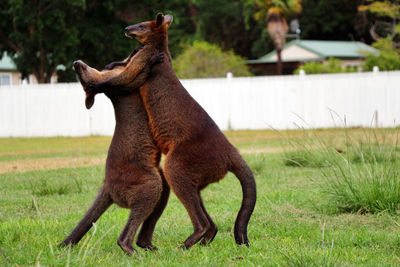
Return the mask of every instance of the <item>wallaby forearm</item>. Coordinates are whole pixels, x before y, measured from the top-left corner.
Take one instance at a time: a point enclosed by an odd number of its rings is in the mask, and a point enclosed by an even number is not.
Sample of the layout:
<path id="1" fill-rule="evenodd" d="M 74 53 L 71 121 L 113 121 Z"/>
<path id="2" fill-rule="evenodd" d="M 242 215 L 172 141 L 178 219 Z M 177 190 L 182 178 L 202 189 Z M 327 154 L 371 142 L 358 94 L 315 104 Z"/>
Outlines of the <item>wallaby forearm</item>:
<path id="1" fill-rule="evenodd" d="M 125 87 L 133 82 L 137 76 L 145 67 L 149 62 L 153 53 L 150 51 L 144 50 L 147 48 L 143 48 L 143 50 L 133 58 L 123 71 L 118 75 L 110 78 L 98 83 L 92 85 L 94 90 L 101 92 L 105 92 L 105 90 L 112 90 L 118 87 Z M 144 53 L 143 57 L 141 53 Z M 146 56 L 149 54 L 151 56 Z"/>
<path id="2" fill-rule="evenodd" d="M 163 62 L 164 56 L 163 52 L 154 52 L 148 61 L 145 60 L 145 57 L 139 56 L 133 59 L 126 68 L 120 75 L 114 76 L 110 78 L 98 83 L 91 86 L 93 91 L 96 91 L 97 93 L 102 92 L 120 91 L 131 92 L 135 89 L 143 85 L 147 79 L 153 65 Z M 145 53 L 150 53 L 150 50 Z M 143 65 L 145 67 L 139 67 Z M 140 64 L 140 66 L 136 65 Z"/>
<path id="3" fill-rule="evenodd" d="M 144 46 L 145 45 L 141 44 L 133 50 L 131 54 L 125 59 L 122 61 L 112 62 L 106 65 L 104 69 L 108 70 L 112 70 L 114 67 L 121 66 L 126 66 L 130 61 L 135 54 L 141 50 Z"/>

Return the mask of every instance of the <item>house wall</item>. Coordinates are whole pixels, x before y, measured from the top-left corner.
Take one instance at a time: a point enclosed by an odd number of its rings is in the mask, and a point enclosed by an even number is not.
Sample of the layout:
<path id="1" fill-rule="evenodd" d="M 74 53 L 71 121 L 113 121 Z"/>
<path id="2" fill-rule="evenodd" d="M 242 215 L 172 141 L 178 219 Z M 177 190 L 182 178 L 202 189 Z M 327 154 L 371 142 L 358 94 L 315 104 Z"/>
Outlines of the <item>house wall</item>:
<path id="1" fill-rule="evenodd" d="M 19 85 L 21 83 L 20 78 L 20 74 L 18 72 L 10 70 L 0 70 L 0 74 L 3 74 L 10 75 L 10 81 L 11 85 Z"/>
<path id="2" fill-rule="evenodd" d="M 33 75 L 29 75 L 29 84 L 38 84 L 38 82 L 35 76 Z M 51 78 L 50 84 L 51 83 L 57 83 L 57 76 L 58 75 L 54 74 L 53 75 Z"/>
<path id="3" fill-rule="evenodd" d="M 17 85 L 21 84 L 21 74 L 18 72 L 14 72 L 16 71 L 12 72 L 12 85 Z"/>
<path id="4" fill-rule="evenodd" d="M 345 120 L 347 126 L 372 126 L 393 127 L 400 124 L 400 86 L 400 71 L 393 72 L 337 74 L 323 75 L 287 76 L 205 79 L 181 80 L 189 92 L 203 107 L 215 121 L 221 129 L 295 129 L 299 127 L 310 128 L 319 128 L 343 126 Z M 0 137 L 66 136 L 112 135 L 115 125 L 113 108 L 109 100 L 103 95 L 98 95 L 92 110 L 86 110 L 84 103 L 85 95 L 79 83 L 49 84 L 10 86 L 0 87 Z M 374 114 L 378 115 L 375 120 Z"/>

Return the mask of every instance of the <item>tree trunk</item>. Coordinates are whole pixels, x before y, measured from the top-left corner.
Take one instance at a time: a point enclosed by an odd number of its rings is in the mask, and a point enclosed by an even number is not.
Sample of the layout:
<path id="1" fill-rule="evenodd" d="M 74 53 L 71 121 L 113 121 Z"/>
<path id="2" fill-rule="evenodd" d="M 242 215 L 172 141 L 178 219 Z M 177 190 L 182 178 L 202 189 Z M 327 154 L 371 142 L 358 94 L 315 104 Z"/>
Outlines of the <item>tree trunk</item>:
<path id="1" fill-rule="evenodd" d="M 282 75 L 283 70 L 282 72 L 283 67 L 282 64 L 281 52 L 282 50 L 278 48 L 276 49 L 277 53 L 277 75 Z"/>
<path id="2" fill-rule="evenodd" d="M 50 78 L 43 72 L 39 70 L 38 69 L 35 73 L 34 71 L 34 75 L 36 79 L 39 84 L 46 83 L 50 83 L 50 81 L 51 75 Z"/>
<path id="3" fill-rule="evenodd" d="M 281 53 L 286 41 L 286 34 L 288 31 L 288 27 L 287 23 L 285 19 L 281 17 L 279 13 L 270 12 L 268 13 L 267 24 L 267 28 L 268 32 L 274 43 L 275 48 L 277 55 L 277 75 L 282 75 L 282 62 Z"/>

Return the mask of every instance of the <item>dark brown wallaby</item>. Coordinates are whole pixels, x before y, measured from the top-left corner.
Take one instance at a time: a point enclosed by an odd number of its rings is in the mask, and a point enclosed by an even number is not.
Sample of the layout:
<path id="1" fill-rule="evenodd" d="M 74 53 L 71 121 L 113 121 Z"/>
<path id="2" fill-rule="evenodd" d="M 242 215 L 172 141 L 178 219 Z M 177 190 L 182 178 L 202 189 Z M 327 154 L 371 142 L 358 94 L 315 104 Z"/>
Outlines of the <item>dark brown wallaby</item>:
<path id="1" fill-rule="evenodd" d="M 169 195 L 169 188 L 165 181 L 159 168 L 160 153 L 151 136 L 148 125 L 148 118 L 138 91 L 128 92 L 121 88 L 122 90 L 106 92 L 114 107 L 116 123 L 114 134 L 108 153 L 106 164 L 106 170 L 104 184 L 100 190 L 96 199 L 83 218 L 72 232 L 60 245 L 77 244 L 93 224 L 112 203 L 131 210 L 128 221 L 118 240 L 119 245 L 129 256 L 134 252 L 133 241 L 139 225 L 143 223 L 137 242 L 139 246 L 149 249 L 156 249 L 152 242 L 152 236 L 156 222 L 162 213 Z M 89 88 L 88 84 L 98 82 L 110 77 L 123 74 L 126 67 L 115 65 L 112 70 L 97 71 L 81 61 L 75 61 L 74 67 L 87 95 L 86 105 L 89 109 L 93 104 L 95 92 Z M 135 56 L 131 55 L 130 64 L 137 66 L 129 80 L 128 84 L 131 88 L 136 88 L 143 84 L 148 77 L 153 65 L 163 60 L 163 53 L 154 53 L 154 50 L 144 47 Z"/>
<path id="2" fill-rule="evenodd" d="M 152 70 L 152 74 L 140 88 L 140 94 L 148 116 L 150 129 L 153 138 L 160 149 L 166 156 L 163 170 L 166 180 L 186 209 L 193 223 L 194 231 L 184 242 L 183 247 L 188 248 L 200 240 L 202 245 L 211 242 L 217 233 L 217 228 L 205 208 L 199 192 L 208 185 L 222 179 L 229 170 L 237 176 L 242 186 L 243 200 L 235 223 L 234 232 L 236 243 L 249 245 L 247 234 L 247 226 L 256 202 L 256 184 L 251 170 L 235 148 L 230 143 L 202 107 L 192 98 L 179 81 L 173 70 L 168 45 L 167 30 L 172 21 L 172 16 L 158 14 L 155 21 L 143 22 L 126 28 L 126 35 L 135 38 L 146 45 L 152 45 L 164 53 L 166 57 L 163 63 L 156 65 Z M 101 91 L 112 92 L 117 92 L 122 84 L 120 77 L 113 77 L 92 86 Z M 125 77 L 128 77 L 132 63 L 128 62 Z"/>

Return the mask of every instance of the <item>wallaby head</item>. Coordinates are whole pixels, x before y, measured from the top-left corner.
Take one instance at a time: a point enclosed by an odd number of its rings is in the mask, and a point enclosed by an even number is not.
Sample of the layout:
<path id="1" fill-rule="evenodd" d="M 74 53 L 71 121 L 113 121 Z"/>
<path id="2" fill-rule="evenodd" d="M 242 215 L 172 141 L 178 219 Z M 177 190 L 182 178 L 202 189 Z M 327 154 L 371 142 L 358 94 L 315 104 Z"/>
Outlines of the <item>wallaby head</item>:
<path id="1" fill-rule="evenodd" d="M 89 109 L 93 106 L 94 102 L 95 93 L 88 88 L 88 84 L 100 82 L 111 77 L 118 75 L 127 67 L 123 66 L 117 66 L 110 70 L 99 71 L 89 66 L 81 60 L 76 60 L 73 64 L 76 74 L 77 73 L 80 83 L 81 83 L 86 94 L 85 103 L 87 109 Z"/>
<path id="2" fill-rule="evenodd" d="M 125 28 L 125 35 L 130 38 L 135 39 L 142 43 L 155 42 L 161 38 L 167 36 L 167 31 L 173 20 L 173 15 L 163 15 L 162 13 L 158 13 L 154 21 L 149 21 L 143 22 L 133 25 L 131 25 Z"/>

